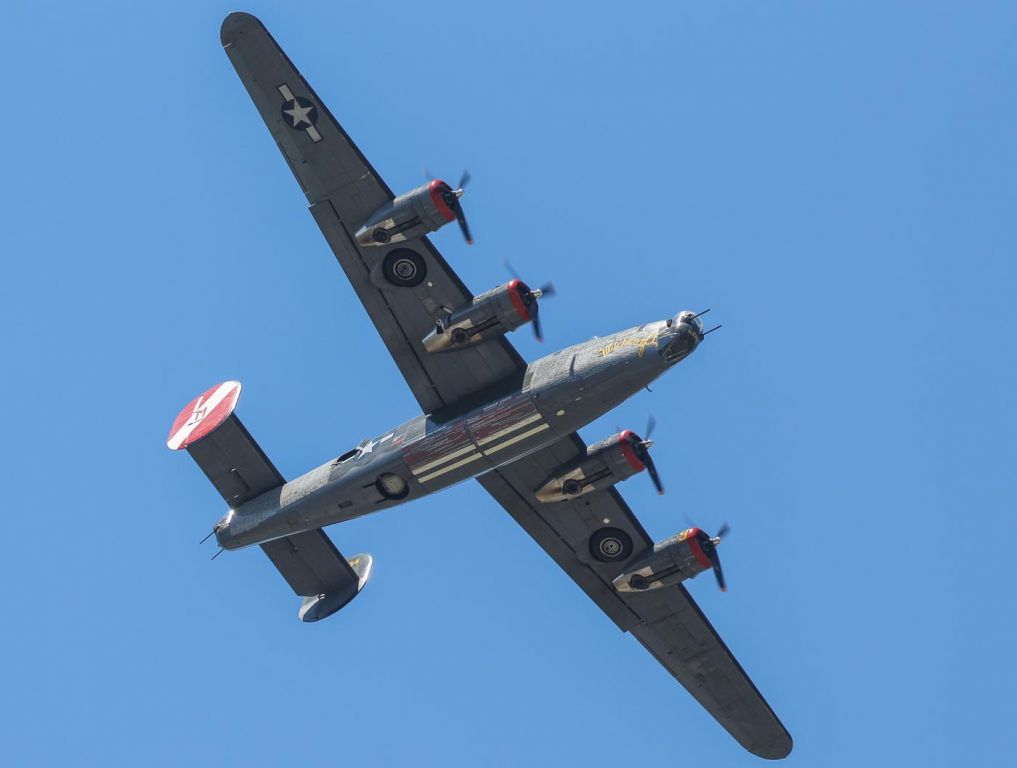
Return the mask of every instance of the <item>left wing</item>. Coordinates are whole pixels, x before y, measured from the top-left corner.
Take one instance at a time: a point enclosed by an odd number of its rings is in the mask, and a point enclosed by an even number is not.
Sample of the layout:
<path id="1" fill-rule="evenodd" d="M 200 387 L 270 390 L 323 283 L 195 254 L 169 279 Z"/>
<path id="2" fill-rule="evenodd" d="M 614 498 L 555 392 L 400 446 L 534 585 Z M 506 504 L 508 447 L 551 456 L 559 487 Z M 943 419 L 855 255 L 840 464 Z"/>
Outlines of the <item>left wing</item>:
<path id="1" fill-rule="evenodd" d="M 421 343 L 442 313 L 470 302 L 474 297 L 426 237 L 387 246 L 360 247 L 352 236 L 371 214 L 395 196 L 258 19 L 247 13 L 231 13 L 222 24 L 221 39 L 227 53 L 310 204 L 310 210 L 425 414 L 451 407 L 466 396 L 522 374 L 526 364 L 504 337 L 447 354 L 429 354 Z M 389 269 L 399 266 L 401 286 L 383 277 L 386 262 Z M 390 109 L 391 118 L 410 125 L 416 117 Z"/>
<path id="2" fill-rule="evenodd" d="M 615 488 L 595 492 L 571 501 L 546 504 L 536 500 L 535 491 L 556 468 L 586 452 L 586 446 L 576 434 L 477 479 L 488 491 L 623 631 L 631 632 L 743 747 L 758 756 L 776 760 L 790 754 L 792 738 L 683 586 L 620 594 L 612 585 L 612 580 L 622 572 L 624 563 L 604 563 L 592 557 L 588 543 L 595 532 L 606 527 L 616 528 L 631 538 L 633 557 L 652 547 L 653 542 Z"/>

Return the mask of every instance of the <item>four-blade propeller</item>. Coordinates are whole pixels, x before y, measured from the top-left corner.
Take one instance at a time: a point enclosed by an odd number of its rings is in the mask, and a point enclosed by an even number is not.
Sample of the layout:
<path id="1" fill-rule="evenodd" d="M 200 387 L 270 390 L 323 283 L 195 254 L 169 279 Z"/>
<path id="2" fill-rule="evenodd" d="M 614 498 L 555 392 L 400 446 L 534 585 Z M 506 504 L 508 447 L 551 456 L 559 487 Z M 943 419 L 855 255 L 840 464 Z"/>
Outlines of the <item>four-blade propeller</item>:
<path id="1" fill-rule="evenodd" d="M 542 297 L 553 297 L 556 292 L 553 282 L 547 282 L 537 289 L 532 289 L 524 282 L 506 258 L 504 265 L 508 272 L 515 278 L 520 281 L 520 296 L 529 313 L 535 337 L 539 341 L 543 342 L 542 326 L 540 320 L 538 299 Z"/>
<path id="2" fill-rule="evenodd" d="M 651 436 L 656 424 L 655 418 L 651 415 L 648 420 L 645 432 L 645 437 L 640 437 L 633 432 L 629 432 L 627 439 L 639 461 L 645 466 L 658 494 L 663 495 L 664 489 L 658 472 L 649 451 L 653 444 Z"/>
<path id="3" fill-rule="evenodd" d="M 539 288 L 534 290 L 527 289 L 523 295 L 523 301 L 527 305 L 531 315 L 534 334 L 538 341 L 543 341 L 542 328 L 539 315 L 539 302 L 536 300 L 543 296 L 551 297 L 555 295 L 555 289 L 553 283 L 548 282 Z"/>
<path id="4" fill-rule="evenodd" d="M 467 244 L 473 245 L 472 236 L 460 200 L 464 193 L 464 189 L 471 179 L 471 175 L 468 170 L 464 170 L 456 187 L 453 188 L 442 182 L 443 189 L 441 194 L 444 201 L 455 215 Z M 431 174 L 425 169 L 424 174 L 428 179 L 432 179 Z"/>

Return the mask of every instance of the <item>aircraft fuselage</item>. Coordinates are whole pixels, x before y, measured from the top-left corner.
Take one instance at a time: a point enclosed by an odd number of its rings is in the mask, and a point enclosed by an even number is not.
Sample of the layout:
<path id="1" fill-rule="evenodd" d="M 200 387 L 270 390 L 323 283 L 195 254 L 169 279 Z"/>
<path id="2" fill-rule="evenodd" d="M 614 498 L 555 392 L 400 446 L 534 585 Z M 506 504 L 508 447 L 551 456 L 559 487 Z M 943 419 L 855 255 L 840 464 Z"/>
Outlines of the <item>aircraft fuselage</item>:
<path id="1" fill-rule="evenodd" d="M 687 311 L 670 320 L 656 321 L 560 350 L 529 365 L 523 379 L 487 402 L 457 414 L 421 415 L 361 444 L 357 448 L 228 512 L 216 527 L 216 538 L 223 549 L 235 549 L 348 520 L 416 499 L 511 462 L 567 436 L 620 404 L 692 352 L 702 339 L 702 325 Z"/>

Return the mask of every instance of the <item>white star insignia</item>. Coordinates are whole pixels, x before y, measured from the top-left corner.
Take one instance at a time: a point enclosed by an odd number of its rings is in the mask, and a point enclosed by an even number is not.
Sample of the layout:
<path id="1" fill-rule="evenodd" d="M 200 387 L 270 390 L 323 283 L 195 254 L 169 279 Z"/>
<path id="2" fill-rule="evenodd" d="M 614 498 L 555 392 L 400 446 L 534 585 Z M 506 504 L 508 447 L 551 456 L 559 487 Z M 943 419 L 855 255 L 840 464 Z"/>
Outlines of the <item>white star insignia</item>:
<path id="1" fill-rule="evenodd" d="M 292 109 L 286 109 L 282 111 L 291 116 L 293 127 L 298 128 L 302 123 L 306 123 L 308 126 L 312 125 L 311 120 L 306 116 L 314 109 L 313 105 L 306 107 L 301 107 L 299 103 L 294 100 Z"/>

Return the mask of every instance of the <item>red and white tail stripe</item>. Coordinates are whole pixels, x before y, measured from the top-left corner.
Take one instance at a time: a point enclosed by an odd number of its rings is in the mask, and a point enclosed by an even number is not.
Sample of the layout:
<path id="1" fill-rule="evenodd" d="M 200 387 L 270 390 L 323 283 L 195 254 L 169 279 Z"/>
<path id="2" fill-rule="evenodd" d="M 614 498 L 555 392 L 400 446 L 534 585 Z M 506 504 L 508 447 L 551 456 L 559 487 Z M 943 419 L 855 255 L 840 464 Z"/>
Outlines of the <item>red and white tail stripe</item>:
<path id="1" fill-rule="evenodd" d="M 227 419 L 236 406 L 241 390 L 241 382 L 227 381 L 211 388 L 185 406 L 173 422 L 166 445 L 173 450 L 184 449 L 211 433 Z"/>

